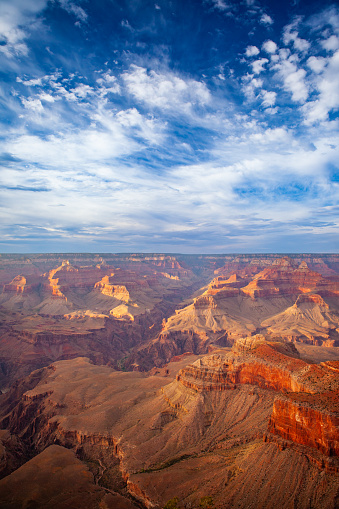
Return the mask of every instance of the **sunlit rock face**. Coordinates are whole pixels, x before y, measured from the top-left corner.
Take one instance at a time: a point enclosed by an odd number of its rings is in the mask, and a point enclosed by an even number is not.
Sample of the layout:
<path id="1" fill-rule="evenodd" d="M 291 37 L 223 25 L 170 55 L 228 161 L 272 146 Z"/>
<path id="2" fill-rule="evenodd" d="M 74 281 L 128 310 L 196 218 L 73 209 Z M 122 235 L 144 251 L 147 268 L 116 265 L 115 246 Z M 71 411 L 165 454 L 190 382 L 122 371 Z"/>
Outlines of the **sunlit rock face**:
<path id="1" fill-rule="evenodd" d="M 276 255 L 207 257 L 155 255 L 107 255 L 103 258 L 95 255 L 74 255 L 66 257 L 53 255 L 37 255 L 23 261 L 9 257 L 0 261 L 0 274 L 3 282 L 0 305 L 3 318 L 1 326 L 0 359 L 3 370 L 0 376 L 6 383 L 54 360 L 87 355 L 95 362 L 141 371 L 161 366 L 175 356 L 190 352 L 198 354 L 207 353 L 217 347 L 232 346 L 237 339 L 262 332 L 281 337 L 286 341 L 295 341 L 332 348 L 339 344 L 338 296 L 339 278 L 335 271 L 339 266 L 335 256 L 313 257 L 309 256 L 280 257 Z"/>
<path id="2" fill-rule="evenodd" d="M 174 312 L 175 305 L 190 295 L 195 288 L 200 286 L 199 278 L 188 267 L 184 269 L 174 257 L 163 255 L 117 257 L 113 255 L 106 260 L 101 258 L 76 255 L 69 259 L 38 256 L 24 263 L 13 263 L 12 259 L 0 260 L 0 274 L 4 279 L 0 296 L 0 313 L 2 317 L 0 347 L 0 380 L 5 384 L 55 360 L 87 355 L 95 362 L 122 366 L 120 359 L 126 359 L 131 349 L 160 333 L 163 319 Z M 16 267 L 24 273 L 11 278 Z"/>
<path id="3" fill-rule="evenodd" d="M 200 359 L 193 364 L 187 366 L 178 373 L 177 380 L 185 386 L 198 392 L 231 390 L 236 388 L 237 384 L 249 384 L 275 391 L 280 394 L 275 399 L 268 426 L 269 433 L 286 440 L 285 447 L 290 442 L 314 448 L 329 457 L 339 457 L 339 361 L 322 362 L 318 365 L 310 364 L 301 359 L 295 346 L 281 341 L 267 341 L 262 335 L 240 339 L 235 344 L 231 352 L 225 355 L 213 355 Z M 339 462 L 325 463 L 330 471 L 339 471 Z"/>
<path id="4" fill-rule="evenodd" d="M 28 260 L 0 259 L 2 290 L 0 294 L 0 380 L 2 384 L 0 450 L 0 494 L 11 493 L 18 507 L 30 500 L 31 493 L 40 493 L 41 478 L 32 479 L 32 471 L 45 466 L 48 473 L 55 468 L 48 451 L 57 444 L 61 466 L 68 464 L 71 470 L 87 472 L 82 479 L 74 474 L 74 484 L 93 494 L 93 504 L 125 508 L 136 506 L 162 508 L 169 499 L 177 496 L 182 506 L 198 507 L 200 498 L 211 495 L 219 509 L 258 507 L 263 509 L 334 508 L 339 488 L 338 431 L 339 326 L 337 257 L 330 255 L 280 257 L 276 255 L 207 257 L 154 255 L 37 255 Z M 23 499 L 15 498 L 15 482 L 24 482 L 26 494 Z M 48 496 L 68 495 L 58 480 Z M 115 498 L 109 500 L 98 484 L 106 487 Z M 71 449 L 73 457 L 65 455 L 62 448 Z M 36 463 L 28 461 L 35 455 Z"/>
<path id="5" fill-rule="evenodd" d="M 224 349 L 207 356 L 186 355 L 174 358 L 165 368 L 154 369 L 148 373 L 115 371 L 108 367 L 95 365 L 84 358 L 57 362 L 30 375 L 3 397 L 1 425 L 23 442 L 31 445 L 39 454 L 55 443 L 72 450 L 92 468 L 95 475 L 101 475 L 93 465 L 98 464 L 110 473 L 110 486 L 119 486 L 146 507 L 162 507 L 167 500 L 176 496 L 197 505 L 201 497 L 212 493 L 217 507 L 245 508 L 260 501 L 259 507 L 273 508 L 277 506 L 287 508 L 293 503 L 298 506 L 311 499 L 314 508 L 335 507 L 339 484 L 338 420 L 339 416 L 339 360 L 311 364 L 301 357 L 295 345 L 276 338 L 254 335 L 237 340 L 232 349 Z M 23 474 L 28 480 L 31 474 L 28 468 Z M 287 484 L 291 487 L 286 497 Z"/>

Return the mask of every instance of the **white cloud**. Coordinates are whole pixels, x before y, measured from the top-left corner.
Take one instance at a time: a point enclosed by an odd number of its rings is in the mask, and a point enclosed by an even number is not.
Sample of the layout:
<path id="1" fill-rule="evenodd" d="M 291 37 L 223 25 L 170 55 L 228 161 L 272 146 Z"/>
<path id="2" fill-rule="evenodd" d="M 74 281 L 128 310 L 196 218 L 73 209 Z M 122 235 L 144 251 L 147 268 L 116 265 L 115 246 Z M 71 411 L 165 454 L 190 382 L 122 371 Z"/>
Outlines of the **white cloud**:
<path id="1" fill-rule="evenodd" d="M 258 55 L 260 52 L 260 50 L 255 46 L 248 46 L 246 49 L 245 53 L 247 57 L 250 57 Z"/>
<path id="2" fill-rule="evenodd" d="M 267 14 L 266 13 L 262 15 L 260 19 L 260 23 L 268 26 L 272 25 L 274 22 L 272 18 Z"/>
<path id="3" fill-rule="evenodd" d="M 310 42 L 304 39 L 297 37 L 294 40 L 294 46 L 296 50 L 303 52 L 307 52 L 310 48 L 311 45 Z"/>
<path id="4" fill-rule="evenodd" d="M 83 22 L 83 23 L 87 21 L 88 16 L 84 9 L 76 4 L 77 3 L 70 1 L 72 0 L 58 0 L 60 4 L 60 6 L 70 14 L 72 14 L 76 17 L 79 22 Z"/>
<path id="5" fill-rule="evenodd" d="M 16 81 L 21 83 L 26 86 L 42 86 L 42 80 L 41 78 L 37 78 L 23 81 L 19 76 L 18 78 L 17 76 Z"/>
<path id="6" fill-rule="evenodd" d="M 254 100 L 255 98 L 256 91 L 257 89 L 262 87 L 263 83 L 263 80 L 258 78 L 254 78 L 253 75 L 246 75 L 243 79 L 244 84 L 242 88 L 242 89 L 244 93 L 249 100 Z"/>
<path id="7" fill-rule="evenodd" d="M 132 27 L 127 19 L 125 19 L 121 21 L 121 26 L 128 29 L 133 32 L 134 32 L 134 28 Z"/>
<path id="8" fill-rule="evenodd" d="M 328 64 L 316 85 L 319 95 L 317 99 L 306 104 L 303 109 L 305 117 L 305 121 L 307 124 L 311 124 L 315 122 L 327 120 L 329 112 L 338 108 L 339 106 L 339 50 L 328 60 Z"/>
<path id="9" fill-rule="evenodd" d="M 107 72 L 103 74 L 102 78 L 101 78 L 96 81 L 102 83 L 104 82 L 111 83 L 109 84 L 118 82 L 116 76 L 111 75 L 109 72 Z"/>
<path id="10" fill-rule="evenodd" d="M 296 66 L 294 55 L 290 55 L 287 59 L 283 59 L 279 62 L 273 66 L 273 70 L 277 70 L 278 75 L 283 81 L 284 85 L 284 89 L 292 94 L 292 101 L 299 102 L 303 103 L 307 100 L 309 92 L 308 87 L 306 80 L 306 71 L 303 69 L 298 69 L 297 64 Z M 281 50 L 279 53 L 282 54 Z"/>
<path id="11" fill-rule="evenodd" d="M 100 162 L 111 158 L 115 158 L 132 151 L 136 150 L 137 144 L 125 136 L 118 123 L 112 122 L 110 131 L 91 128 L 76 132 L 66 132 L 56 135 L 49 136 L 44 139 L 33 135 L 25 135 L 19 136 L 12 142 L 8 144 L 8 149 L 13 155 L 30 163 L 37 163 L 43 167 L 48 166 L 54 167 L 57 162 L 66 169 L 81 164 L 82 166 L 94 161 Z"/>
<path id="12" fill-rule="evenodd" d="M 311 56 L 307 61 L 307 65 L 311 70 L 317 74 L 320 74 L 324 69 L 327 63 L 327 60 L 323 57 L 319 57 Z"/>
<path id="13" fill-rule="evenodd" d="M 22 96 L 21 100 L 25 108 L 31 110 L 35 112 L 41 112 L 43 111 L 43 107 L 41 102 L 40 99 L 29 98 L 27 99 L 23 97 Z"/>
<path id="14" fill-rule="evenodd" d="M 258 74 L 264 71 L 264 65 L 268 63 L 269 62 L 268 59 L 264 58 L 260 59 L 259 59 L 251 63 L 252 69 L 254 73 L 254 74 Z"/>
<path id="15" fill-rule="evenodd" d="M 275 105 L 277 93 L 273 91 L 262 90 L 261 94 L 263 99 L 262 103 L 263 107 L 268 108 L 269 108 Z"/>
<path id="16" fill-rule="evenodd" d="M 49 103 L 52 103 L 59 99 L 59 97 L 55 96 L 53 96 L 50 94 L 44 92 L 40 94 L 39 94 L 38 98 L 42 101 L 45 101 Z"/>
<path id="17" fill-rule="evenodd" d="M 279 58 L 282 60 L 287 60 L 291 55 L 291 51 L 287 48 L 283 48 L 279 49 Z"/>
<path id="18" fill-rule="evenodd" d="M 305 53 L 309 50 L 311 46 L 310 42 L 305 39 L 299 37 L 298 31 L 296 29 L 299 25 L 301 21 L 301 18 L 297 18 L 294 22 L 284 28 L 283 39 L 284 44 L 287 45 L 293 42 L 294 49 L 303 53 Z"/>
<path id="19" fill-rule="evenodd" d="M 117 78 L 109 73 L 110 72 L 106 72 L 101 77 L 96 80 L 98 84 L 102 87 L 101 89 L 101 93 L 103 96 L 108 94 L 109 93 L 120 94 L 121 90 L 120 86 L 117 81 Z"/>
<path id="20" fill-rule="evenodd" d="M 264 42 L 262 46 L 263 50 L 267 52 L 268 53 L 272 54 L 276 53 L 277 49 L 277 45 L 274 41 L 270 40 L 268 40 Z"/>
<path id="21" fill-rule="evenodd" d="M 134 127 L 138 129 L 142 138 L 148 141 L 152 144 L 158 144 L 163 141 L 163 130 L 165 126 L 158 122 L 153 118 L 148 118 L 140 114 L 140 112 L 136 108 L 132 108 L 127 110 L 123 110 L 117 113 L 116 118 L 121 125 L 125 127 Z"/>
<path id="22" fill-rule="evenodd" d="M 169 110 L 173 110 L 174 113 L 181 112 L 190 113 L 195 105 L 203 106 L 209 103 L 211 99 L 210 93 L 207 87 L 204 83 L 190 79 L 183 79 L 170 72 L 163 74 L 152 70 L 148 72 L 146 69 L 132 64 L 129 71 L 121 74 L 129 93 L 133 95 L 138 100 L 148 104 L 151 107 L 156 107 Z"/>
<path id="23" fill-rule="evenodd" d="M 339 39 L 337 36 L 333 35 L 330 36 L 330 37 L 325 40 L 321 41 L 321 45 L 328 51 L 336 51 L 338 48 L 339 50 Z"/>
<path id="24" fill-rule="evenodd" d="M 85 97 L 94 93 L 94 90 L 89 85 L 83 84 L 81 84 L 79 85 L 73 89 L 71 89 L 71 93 L 73 93 L 79 98 L 85 98 Z"/>
<path id="25" fill-rule="evenodd" d="M 29 37 L 30 26 L 34 23 L 37 14 L 45 8 L 47 4 L 47 0 L 1 0 L 0 5 L 0 42 L 1 40 L 0 50 L 5 56 L 9 58 L 25 56 L 28 54 L 28 48 L 25 40 Z"/>
<path id="26" fill-rule="evenodd" d="M 308 97 L 308 88 L 305 82 L 306 72 L 304 69 L 300 69 L 291 73 L 286 76 L 284 81 L 285 89 L 292 93 L 292 100 L 296 102 L 302 102 L 302 103 L 306 101 Z"/>
<path id="27" fill-rule="evenodd" d="M 224 1 L 226 0 L 211 0 L 214 6 L 214 8 L 221 10 L 219 11 L 224 11 L 229 9 L 232 7 L 227 3 Z"/>

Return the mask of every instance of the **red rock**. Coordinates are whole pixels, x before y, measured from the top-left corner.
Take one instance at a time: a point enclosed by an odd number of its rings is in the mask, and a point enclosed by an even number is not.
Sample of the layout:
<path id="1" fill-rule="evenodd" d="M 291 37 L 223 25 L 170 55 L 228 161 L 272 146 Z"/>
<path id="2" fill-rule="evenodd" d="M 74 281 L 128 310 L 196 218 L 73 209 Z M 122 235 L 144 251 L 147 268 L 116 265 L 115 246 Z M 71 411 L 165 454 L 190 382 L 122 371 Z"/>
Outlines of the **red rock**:
<path id="1" fill-rule="evenodd" d="M 313 398 L 309 398 L 305 394 L 295 400 L 292 398 L 276 398 L 268 427 L 268 431 L 281 437 L 292 441 L 295 443 L 313 447 L 317 449 L 326 456 L 339 456 L 339 391 L 335 391 Z M 326 397 L 326 404 L 324 408 L 319 408 L 321 401 Z"/>
<path id="2" fill-rule="evenodd" d="M 28 276 L 18 275 L 9 283 L 4 285 L 3 289 L 4 293 L 10 292 L 14 292 L 17 294 L 21 294 L 32 293 L 39 287 L 40 283 L 39 277 L 32 276 Z"/>

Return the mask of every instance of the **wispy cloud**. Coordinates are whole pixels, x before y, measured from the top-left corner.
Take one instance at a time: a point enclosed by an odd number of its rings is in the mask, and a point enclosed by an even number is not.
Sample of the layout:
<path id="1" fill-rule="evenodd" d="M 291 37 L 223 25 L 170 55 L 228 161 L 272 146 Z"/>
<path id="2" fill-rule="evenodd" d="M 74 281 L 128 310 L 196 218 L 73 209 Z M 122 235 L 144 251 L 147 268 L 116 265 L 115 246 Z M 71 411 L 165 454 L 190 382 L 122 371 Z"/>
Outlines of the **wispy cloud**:
<path id="1" fill-rule="evenodd" d="M 84 9 L 79 5 L 75 2 L 71 0 L 58 0 L 58 3 L 59 1 L 61 7 L 70 14 L 74 15 L 78 21 L 83 23 L 87 21 L 88 16 Z"/>
<path id="2" fill-rule="evenodd" d="M 21 0 L 2 0 L 0 4 L 0 37 L 1 41 L 0 48 L 0 53 L 3 53 L 6 57 L 13 58 L 27 55 L 29 50 L 27 44 L 30 28 L 36 19 L 36 15 L 42 11 L 47 6 L 47 0 L 27 0 L 23 6 Z"/>
<path id="3" fill-rule="evenodd" d="M 339 12 L 335 7 L 308 19 L 299 17 L 292 20 L 279 32 L 275 11 L 265 12 L 259 1 L 228 2 L 221 0 L 205 1 L 199 7 L 218 24 L 218 30 L 208 34 L 209 39 L 190 41 L 177 46 L 177 25 L 164 41 L 161 32 L 137 29 L 140 11 L 123 10 L 115 20 L 116 39 L 104 42 L 100 48 L 94 46 L 93 6 L 83 2 L 58 0 L 53 3 L 27 1 L 27 10 L 19 9 L 20 0 L 4 1 L 0 7 L 5 14 L 0 29 L 3 39 L 1 56 L 11 67 L 10 80 L 0 85 L 0 100 L 5 113 L 1 125 L 1 234 L 6 245 L 34 246 L 42 237 L 50 245 L 91 248 L 181 251 L 185 250 L 208 251 L 277 249 L 278 245 L 296 246 L 296 240 L 308 243 L 307 238 L 316 237 L 319 245 L 332 245 L 337 231 L 337 178 L 339 154 L 338 128 L 339 88 Z M 86 42 L 78 57 L 68 57 L 74 50 L 72 45 L 60 48 L 46 29 L 44 48 L 38 54 L 31 28 L 36 22 L 46 23 L 54 11 L 71 25 L 75 21 L 84 25 L 83 30 L 74 29 L 69 39 L 74 45 Z M 160 19 L 165 32 L 180 12 L 173 4 L 170 16 L 164 17 L 165 7 L 151 4 L 145 26 L 151 26 L 155 17 Z M 242 35 L 230 42 L 231 23 L 241 23 Z M 201 34 L 206 32 L 205 18 L 201 18 Z"/>

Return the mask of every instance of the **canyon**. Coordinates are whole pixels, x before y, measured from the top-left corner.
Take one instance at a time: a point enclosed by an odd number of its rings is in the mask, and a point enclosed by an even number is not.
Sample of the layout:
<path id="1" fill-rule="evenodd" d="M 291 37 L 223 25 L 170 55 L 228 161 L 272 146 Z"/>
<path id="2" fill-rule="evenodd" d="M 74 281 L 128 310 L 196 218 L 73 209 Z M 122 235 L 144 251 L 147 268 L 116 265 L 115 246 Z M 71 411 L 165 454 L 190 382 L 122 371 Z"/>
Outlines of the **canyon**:
<path id="1" fill-rule="evenodd" d="M 215 508 L 335 508 L 339 506 L 339 254 L 250 255 L 78 254 L 4 255 L 0 256 L 0 421 L 0 507 L 82 507 L 86 500 L 87 507 L 160 508 L 177 496 L 179 507 L 196 508 L 203 497 L 211 496 Z"/>

